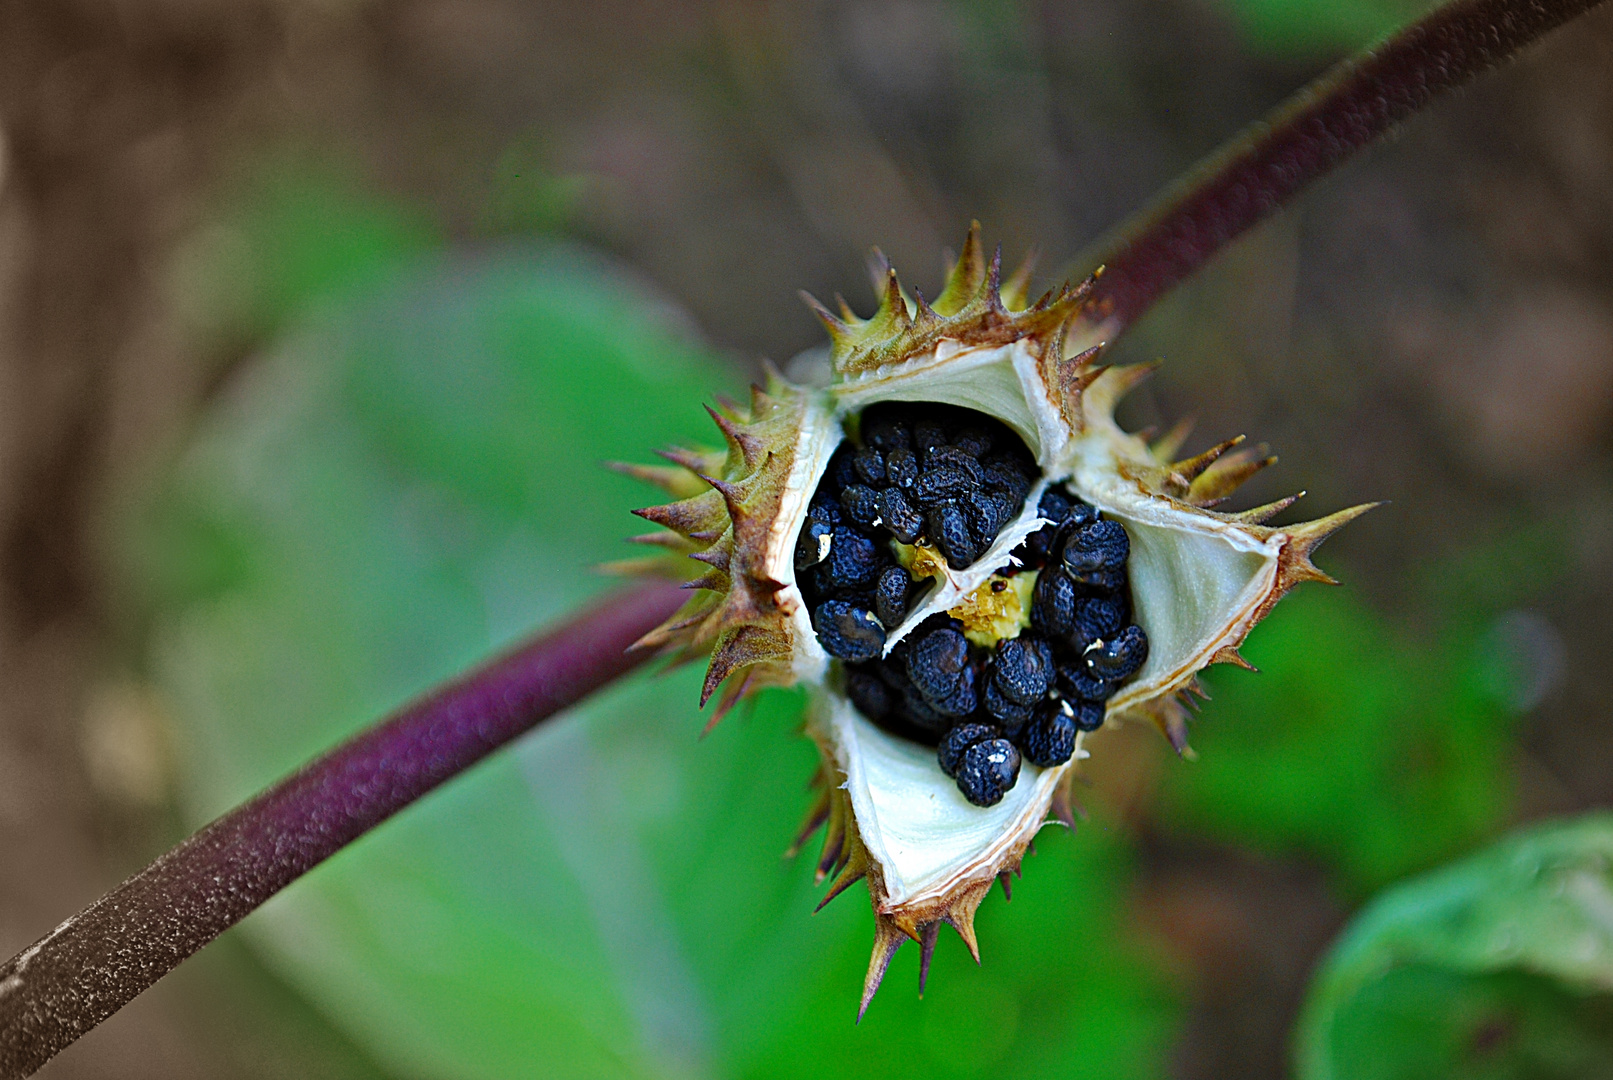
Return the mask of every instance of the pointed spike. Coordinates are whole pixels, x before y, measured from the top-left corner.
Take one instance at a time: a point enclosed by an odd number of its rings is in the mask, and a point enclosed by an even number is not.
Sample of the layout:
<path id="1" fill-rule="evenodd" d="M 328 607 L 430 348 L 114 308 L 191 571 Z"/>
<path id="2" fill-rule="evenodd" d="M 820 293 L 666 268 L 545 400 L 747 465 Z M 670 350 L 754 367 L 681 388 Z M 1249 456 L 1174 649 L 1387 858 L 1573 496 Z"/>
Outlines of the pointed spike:
<path id="1" fill-rule="evenodd" d="M 846 842 L 848 809 L 846 798 L 832 798 L 823 847 L 815 872 L 815 884 L 821 884 L 839 858 L 840 853 Z"/>
<path id="2" fill-rule="evenodd" d="M 927 980 L 930 964 L 939 934 L 940 923 L 938 919 L 927 924 L 922 928 L 919 980 L 919 996 L 922 1000 Z"/>
<path id="3" fill-rule="evenodd" d="M 1188 501 L 1199 506 L 1214 505 L 1228 498 L 1253 476 L 1278 462 L 1278 458 L 1268 453 L 1263 445 L 1257 451 L 1239 450 L 1228 454 L 1198 477 L 1190 486 Z"/>
<path id="4" fill-rule="evenodd" d="M 667 548 L 674 553 L 682 553 L 686 551 L 689 545 L 687 538 L 681 534 L 668 529 L 653 533 L 636 535 L 626 538 L 626 542 L 634 544 Z"/>
<path id="5" fill-rule="evenodd" d="M 852 885 L 866 877 L 867 869 L 866 865 L 859 866 L 848 864 L 813 910 L 814 915 L 820 911 Z"/>
<path id="6" fill-rule="evenodd" d="M 980 963 L 980 954 L 973 919 L 980 903 L 990 888 L 992 882 L 988 880 L 964 889 L 955 897 L 943 916 L 944 920 L 958 932 L 976 963 Z"/>
<path id="7" fill-rule="evenodd" d="M 885 288 L 887 280 L 892 272 L 892 265 L 889 259 L 878 246 L 871 248 L 866 264 L 874 294 L 877 298 Z"/>
<path id="8" fill-rule="evenodd" d="M 732 587 L 732 581 L 727 573 L 719 569 L 714 569 L 696 578 L 684 581 L 679 587 L 685 590 L 692 591 L 699 591 L 703 590 L 718 593 L 727 593 Z"/>
<path id="9" fill-rule="evenodd" d="M 809 293 L 802 290 L 799 295 L 822 324 L 829 335 L 834 346 L 838 348 L 849 342 L 853 332 L 849 326 Z"/>
<path id="10" fill-rule="evenodd" d="M 980 294 L 991 310 L 1001 313 L 1007 313 L 1001 301 L 1001 277 L 1002 247 L 998 244 L 989 263 L 985 280 L 982 285 Z"/>
<path id="11" fill-rule="evenodd" d="M 1003 306 L 1010 311 L 1025 310 L 1030 279 L 1040 253 L 1033 247 L 1026 254 L 1022 261 L 1003 284 L 1000 293 Z"/>
<path id="12" fill-rule="evenodd" d="M 826 786 L 821 789 L 808 811 L 790 847 L 786 850 L 785 858 L 794 859 L 814 833 L 827 822 L 830 814 L 831 789 Z"/>
<path id="13" fill-rule="evenodd" d="M 1225 453 L 1245 441 L 1246 436 L 1240 435 L 1215 446 L 1196 456 L 1173 464 L 1170 468 L 1172 472 L 1184 486 L 1189 485 L 1206 471 Z"/>
<path id="14" fill-rule="evenodd" d="M 1295 545 L 1307 555 L 1316 550 L 1326 539 L 1345 525 L 1384 504 L 1381 502 L 1372 502 L 1351 507 L 1312 521 L 1284 528 L 1284 532 L 1288 533 Z"/>
<path id="15" fill-rule="evenodd" d="M 711 471 L 716 463 L 709 456 L 697 450 L 680 447 L 668 447 L 653 452 L 672 463 L 697 475 Z"/>
<path id="16" fill-rule="evenodd" d="M 649 576 L 657 576 L 680 580 L 684 574 L 677 566 L 677 560 L 670 554 L 604 561 L 594 567 L 595 572 L 606 575 L 630 577 Z"/>
<path id="17" fill-rule="evenodd" d="M 756 670 L 753 665 L 745 674 L 744 678 L 737 683 L 730 681 L 711 717 L 702 730 L 699 738 L 704 739 L 732 710 L 750 691 L 756 680 Z"/>
<path id="18" fill-rule="evenodd" d="M 944 316 L 952 316 L 962 309 L 979 293 L 986 276 L 986 262 L 980 238 L 980 223 L 976 221 L 971 224 L 963 249 L 948 275 L 941 293 L 937 297 L 934 307 L 937 313 Z"/>
<path id="19" fill-rule="evenodd" d="M 699 561 L 725 573 L 730 569 L 732 557 L 731 548 L 725 545 L 715 545 L 707 549 L 690 553 L 688 557 L 693 560 Z"/>
<path id="20" fill-rule="evenodd" d="M 859 1024 L 882 981 L 891 960 L 897 950 L 907 938 L 896 929 L 888 917 L 876 913 L 876 935 L 872 954 L 856 1019 Z"/>
<path id="21" fill-rule="evenodd" d="M 760 462 L 765 458 L 767 451 L 766 445 L 754 435 L 746 431 L 732 419 L 715 409 L 709 407 L 705 409 L 722 432 L 731 454 L 737 454 L 744 462 L 747 470 L 753 471 Z"/>
<path id="22" fill-rule="evenodd" d="M 778 402 L 764 387 L 753 383 L 750 388 L 751 399 L 749 410 L 749 422 L 754 423 L 763 418 L 777 406 Z M 774 373 L 771 368 L 771 364 L 764 360 L 764 365 L 769 371 L 770 378 Z"/>
<path id="23" fill-rule="evenodd" d="M 1009 872 L 1005 870 L 999 872 L 997 876 L 997 880 L 1001 886 L 1004 896 L 1006 902 L 1011 902 L 1011 884 Z"/>
<path id="24" fill-rule="evenodd" d="M 1222 515 L 1227 520 L 1238 524 L 1253 525 L 1260 525 L 1286 510 L 1307 493 L 1302 491 L 1295 494 L 1262 506 L 1240 512 Z"/>
<path id="25" fill-rule="evenodd" d="M 919 288 L 915 286 L 913 290 L 916 311 L 915 320 L 915 326 L 922 326 L 942 322 L 941 317 L 928 303 Z"/>
<path id="26" fill-rule="evenodd" d="M 691 472 L 682 466 L 673 467 L 612 461 L 604 462 L 606 468 L 660 488 L 676 498 L 686 498 L 700 493 L 705 488 Z"/>
<path id="27" fill-rule="evenodd" d="M 1258 672 L 1257 668 L 1240 654 L 1236 645 L 1226 645 L 1210 656 L 1209 664 L 1227 663 L 1251 672 Z"/>
<path id="28" fill-rule="evenodd" d="M 911 326 L 912 322 L 896 271 L 891 269 L 888 274 L 877 318 L 882 317 L 888 320 L 897 331 L 905 330 Z"/>
<path id="29" fill-rule="evenodd" d="M 1170 463 L 1190 435 L 1196 424 L 1196 418 L 1189 416 L 1181 419 L 1161 438 L 1150 446 L 1150 450 L 1161 463 Z"/>
<path id="30" fill-rule="evenodd" d="M 831 901 L 840 895 L 853 884 L 865 878 L 869 868 L 869 859 L 859 840 L 854 825 L 847 830 L 848 836 L 842 868 L 828 891 L 814 909 L 814 914 L 821 910 Z"/>
<path id="31" fill-rule="evenodd" d="M 718 408 L 731 419 L 737 422 L 748 422 L 745 406 L 726 394 L 717 393 L 713 395 Z"/>
<path id="32" fill-rule="evenodd" d="M 853 328 L 863 321 L 854 313 L 842 295 L 837 292 L 834 296 L 841 320 Z"/>

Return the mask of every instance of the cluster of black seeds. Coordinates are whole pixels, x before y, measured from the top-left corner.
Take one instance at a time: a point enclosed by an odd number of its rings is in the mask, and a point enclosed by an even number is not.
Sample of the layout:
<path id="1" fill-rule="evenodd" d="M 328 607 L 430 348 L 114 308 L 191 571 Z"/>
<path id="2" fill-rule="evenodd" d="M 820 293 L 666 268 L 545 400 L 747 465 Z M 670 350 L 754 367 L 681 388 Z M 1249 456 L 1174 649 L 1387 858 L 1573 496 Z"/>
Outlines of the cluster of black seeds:
<path id="1" fill-rule="evenodd" d="M 794 553 L 798 579 L 821 645 L 831 655 L 852 664 L 880 657 L 887 635 L 908 612 L 915 582 L 895 560 L 890 541 L 933 545 L 955 570 L 971 566 L 1018 514 L 1034 482 L 1035 464 L 1021 440 L 1002 424 L 982 414 L 950 406 L 893 404 L 872 407 L 863 414 L 859 439 L 845 443 L 835 454 L 812 501 Z"/>
<path id="2" fill-rule="evenodd" d="M 1107 699 L 1146 661 L 1147 635 L 1132 621 L 1126 566 L 1131 546 L 1125 530 L 1062 487 L 1049 487 L 1038 504 L 1041 516 L 1055 523 L 1033 533 L 1014 553 L 1020 565 L 1003 573 L 1038 571 L 1027 630 L 988 649 L 969 642 L 959 621 L 941 613 L 924 621 L 883 657 L 886 632 L 907 612 L 913 583 L 890 554 L 888 539 L 930 540 L 956 568 L 970 565 L 1018 512 L 1034 467 L 1019 438 L 981 415 L 940 406 L 886 406 L 864 415 L 862 447 L 841 450 L 815 499 L 797 548 L 797 565 L 820 641 L 828 652 L 844 661 L 845 691 L 858 711 L 891 732 L 938 748 L 938 764 L 971 802 L 985 807 L 997 803 L 1016 782 L 1023 759 L 1047 768 L 1070 760 L 1078 731 L 1096 730 L 1103 722 Z M 890 528 L 884 510 L 908 508 L 922 492 L 924 513 Z M 960 448 L 978 464 L 978 480 L 955 464 Z M 963 516 L 955 538 L 942 541 L 953 524 L 953 506 Z M 999 516 L 991 504 L 1011 500 Z"/>

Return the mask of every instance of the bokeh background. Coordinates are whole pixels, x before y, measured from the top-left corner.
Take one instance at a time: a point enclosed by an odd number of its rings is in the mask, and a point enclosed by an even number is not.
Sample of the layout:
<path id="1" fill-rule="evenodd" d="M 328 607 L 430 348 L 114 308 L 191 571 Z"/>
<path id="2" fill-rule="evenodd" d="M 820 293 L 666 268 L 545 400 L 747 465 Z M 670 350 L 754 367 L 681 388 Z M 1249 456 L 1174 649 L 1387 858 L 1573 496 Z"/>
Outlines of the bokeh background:
<path id="1" fill-rule="evenodd" d="M 391 706 L 609 586 L 590 567 L 617 554 L 647 493 L 595 464 L 708 434 L 700 403 L 820 340 L 795 289 L 869 305 L 863 256 L 876 243 L 927 292 L 973 217 L 1013 260 L 1038 249 L 1044 284 L 1163 183 L 1330 64 L 1421 11 L 1417 0 L 592 0 L 0 0 L 0 952 L 20 949 L 201 822 Z M 798 698 L 774 693 L 700 742 L 690 673 L 634 679 L 441 792 L 321 868 L 49 1066 L 47 1077 L 428 1078 L 829 1076 L 1277 1077 L 1290 1074 L 1290 1036 L 1316 963 L 1355 911 L 1381 890 L 1485 846 L 1512 827 L 1613 802 L 1613 173 L 1613 11 L 1560 30 L 1516 64 L 1433 108 L 1231 248 L 1120 342 L 1118 360 L 1167 360 L 1124 417 L 1138 427 L 1198 418 L 1190 451 L 1243 431 L 1283 456 L 1245 495 L 1250 506 L 1305 487 L 1312 515 L 1375 498 L 1390 502 L 1328 544 L 1321 561 L 1346 587 L 1307 586 L 1278 609 L 1245 650 L 1262 675 L 1216 669 L 1188 763 L 1149 730 L 1107 732 L 1090 768 L 1083 828 L 1046 836 L 1013 893 L 981 909 L 982 968 L 945 940 L 922 1002 L 906 949 L 860 1028 L 851 1023 L 872 926 L 860 889 L 817 914 L 809 866 L 780 860 L 805 804 L 813 751 L 795 735 Z M 1438 981 L 1399 989 L 1397 1037 L 1362 1020 L 1364 1046 L 1416 1045 L 1460 1075 L 1609 1075 L 1606 1001 L 1536 985 L 1488 984 L 1474 997 Z M 1455 1003 L 1466 1009 L 1432 1042 L 1414 1020 Z"/>

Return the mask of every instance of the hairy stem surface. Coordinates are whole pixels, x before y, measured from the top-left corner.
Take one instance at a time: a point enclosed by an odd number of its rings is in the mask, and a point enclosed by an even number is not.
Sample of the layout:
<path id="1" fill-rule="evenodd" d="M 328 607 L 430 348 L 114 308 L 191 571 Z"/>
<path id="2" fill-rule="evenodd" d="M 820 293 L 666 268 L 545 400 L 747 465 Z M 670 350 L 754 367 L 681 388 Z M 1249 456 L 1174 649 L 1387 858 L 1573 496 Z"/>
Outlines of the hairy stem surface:
<path id="1" fill-rule="evenodd" d="M 1509 58 L 1550 30 L 1598 5 L 1603 0 L 1455 0 L 1362 54 L 1342 63 L 1193 168 L 1093 248 L 1098 253 L 1083 259 L 1082 274 L 1101 263 L 1105 268 L 1093 294 L 1110 305 L 1103 329 L 1110 340 L 1147 311 L 1167 290 L 1205 264 L 1229 242 L 1282 207 L 1306 185 L 1324 175 L 1442 93 L 1463 84 Z"/>
<path id="2" fill-rule="evenodd" d="M 28 1077 L 53 1056 L 307 871 L 400 810 L 543 721 L 638 666 L 651 654 L 628 647 L 674 611 L 688 595 L 673 584 L 659 582 L 609 596 L 599 605 L 395 713 L 209 825 L 0 968 L 0 1078 Z"/>

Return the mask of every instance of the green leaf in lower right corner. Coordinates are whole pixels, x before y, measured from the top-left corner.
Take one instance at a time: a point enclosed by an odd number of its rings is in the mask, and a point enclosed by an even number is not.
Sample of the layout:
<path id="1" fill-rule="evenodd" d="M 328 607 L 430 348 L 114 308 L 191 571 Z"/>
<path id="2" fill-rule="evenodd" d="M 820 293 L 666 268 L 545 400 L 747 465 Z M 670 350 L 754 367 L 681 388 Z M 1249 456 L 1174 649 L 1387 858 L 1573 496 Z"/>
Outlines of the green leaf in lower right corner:
<path id="1" fill-rule="evenodd" d="M 1431 1077 L 1459 1077 L 1483 1080 L 1595 1080 L 1613 1077 L 1613 814 L 1606 812 L 1523 830 L 1468 858 L 1387 890 L 1358 915 L 1325 960 L 1311 987 L 1295 1040 L 1299 1080 L 1410 1080 Z"/>

